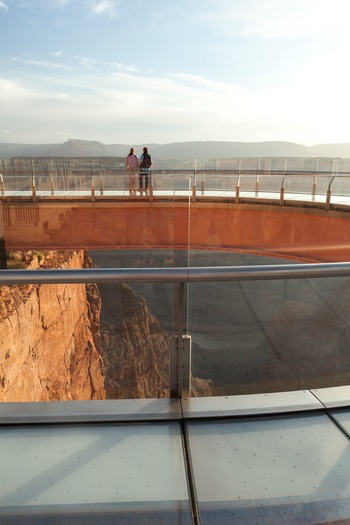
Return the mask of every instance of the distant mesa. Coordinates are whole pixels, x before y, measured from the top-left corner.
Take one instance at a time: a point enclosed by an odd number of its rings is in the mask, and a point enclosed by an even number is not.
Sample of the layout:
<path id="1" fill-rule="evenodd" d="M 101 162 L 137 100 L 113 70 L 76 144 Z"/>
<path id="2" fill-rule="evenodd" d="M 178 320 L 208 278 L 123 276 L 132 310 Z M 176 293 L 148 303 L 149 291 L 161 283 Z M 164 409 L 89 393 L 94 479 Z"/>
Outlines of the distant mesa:
<path id="1" fill-rule="evenodd" d="M 0 159 L 28 156 L 37 157 L 126 157 L 131 146 L 136 148 L 136 153 L 141 153 L 143 146 L 147 145 L 153 157 L 159 160 L 175 159 L 179 160 L 202 159 L 221 159 L 258 157 L 317 157 L 350 158 L 350 143 L 328 144 L 321 144 L 308 147 L 301 144 L 279 141 L 257 142 L 200 141 L 184 142 L 177 142 L 165 144 L 113 144 L 107 145 L 101 142 L 75 139 L 70 139 L 61 144 L 30 144 L 0 143 Z"/>

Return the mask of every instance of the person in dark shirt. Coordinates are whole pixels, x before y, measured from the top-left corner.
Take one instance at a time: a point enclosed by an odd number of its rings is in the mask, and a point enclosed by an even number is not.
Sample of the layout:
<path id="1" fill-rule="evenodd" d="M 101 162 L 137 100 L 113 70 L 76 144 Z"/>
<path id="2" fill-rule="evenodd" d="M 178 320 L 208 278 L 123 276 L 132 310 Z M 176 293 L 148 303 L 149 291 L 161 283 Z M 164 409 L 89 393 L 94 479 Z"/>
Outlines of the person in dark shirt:
<path id="1" fill-rule="evenodd" d="M 149 187 L 149 181 L 150 169 L 152 164 L 152 160 L 147 147 L 143 147 L 143 152 L 140 158 L 139 169 L 139 191 L 141 196 L 143 192 L 148 195 Z"/>

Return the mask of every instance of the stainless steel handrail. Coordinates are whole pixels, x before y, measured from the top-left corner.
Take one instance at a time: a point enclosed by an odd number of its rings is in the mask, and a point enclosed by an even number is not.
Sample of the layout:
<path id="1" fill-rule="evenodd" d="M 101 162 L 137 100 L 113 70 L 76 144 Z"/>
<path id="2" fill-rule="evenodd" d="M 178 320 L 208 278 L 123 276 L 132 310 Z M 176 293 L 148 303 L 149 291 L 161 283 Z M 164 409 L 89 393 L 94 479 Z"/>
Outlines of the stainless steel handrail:
<path id="1" fill-rule="evenodd" d="M 65 270 L 61 269 L 15 270 L 0 270 L 0 285 L 29 284 L 94 283 L 127 282 L 171 282 L 178 283 L 205 282 L 291 279 L 350 276 L 350 262 L 336 262 L 334 263 L 289 264 L 242 266 L 158 268 L 102 268 Z"/>

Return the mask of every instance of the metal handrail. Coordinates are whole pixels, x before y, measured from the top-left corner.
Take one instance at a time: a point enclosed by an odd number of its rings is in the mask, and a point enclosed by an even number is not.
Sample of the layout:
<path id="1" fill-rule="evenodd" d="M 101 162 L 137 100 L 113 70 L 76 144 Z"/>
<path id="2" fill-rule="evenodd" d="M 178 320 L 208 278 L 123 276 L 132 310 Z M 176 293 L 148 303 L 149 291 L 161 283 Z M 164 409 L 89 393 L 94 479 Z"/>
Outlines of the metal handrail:
<path id="1" fill-rule="evenodd" d="M 74 269 L 5 270 L 0 270 L 0 284 L 4 285 L 21 284 L 103 283 L 120 282 L 169 282 L 180 283 L 203 282 L 267 280 L 286 279 L 297 279 L 327 277 L 341 277 L 350 275 L 350 262 L 336 262 L 332 263 L 314 263 L 241 266 L 197 267 L 162 268 L 108 268 Z"/>
<path id="2" fill-rule="evenodd" d="M 234 188 L 228 183 L 229 188 L 233 189 L 234 195 L 225 195 L 224 198 L 233 199 L 237 205 L 245 200 L 240 196 L 244 189 L 242 185 L 242 179 L 255 178 L 255 192 L 251 189 L 246 190 L 249 194 L 244 197 L 251 200 L 253 196 L 257 202 L 269 199 L 276 200 L 278 197 L 280 206 L 284 206 L 289 202 L 286 198 L 286 180 L 293 180 L 296 184 L 289 190 L 290 194 L 301 194 L 307 196 L 306 201 L 309 206 L 310 202 L 309 196 L 313 206 L 324 207 L 327 212 L 332 207 L 332 186 L 335 180 L 345 180 L 347 184 L 342 192 L 336 196 L 350 195 L 350 173 L 346 172 L 333 173 L 329 172 L 311 172 L 289 171 L 243 170 L 239 173 L 235 170 L 200 170 L 196 171 L 190 170 L 151 170 L 150 175 L 148 199 L 152 202 L 155 198 L 154 191 L 154 180 L 163 182 L 162 177 L 165 181 L 167 176 L 175 174 L 180 178 L 177 180 L 184 182 L 181 177 L 187 177 L 191 184 L 188 188 L 190 193 L 192 202 L 196 201 L 199 195 L 197 191 L 197 181 L 201 180 L 200 197 L 212 197 L 215 191 L 221 192 L 220 182 L 215 190 L 211 187 L 210 182 L 211 178 L 227 180 L 231 177 L 236 183 Z M 8 197 L 12 200 L 30 197 L 33 202 L 51 200 L 45 191 L 40 191 L 39 177 L 47 176 L 50 181 L 51 197 L 62 198 L 54 184 L 52 173 L 48 174 L 43 172 L 31 175 L 31 194 L 23 193 L 23 195 L 16 189 L 10 190 L 5 187 L 11 185 L 11 176 L 22 181 L 26 175 L 15 176 L 8 173 L 2 176 L 0 191 L 0 196 L 3 201 Z M 91 173 L 71 174 L 72 178 L 81 176 L 85 174 L 88 178 L 88 193 L 80 194 L 78 189 L 68 194 L 71 199 L 83 199 L 88 198 L 93 202 L 102 198 L 111 198 L 112 194 L 106 187 L 106 182 L 109 178 L 119 177 L 127 175 L 124 170 L 109 172 L 99 173 L 99 184 L 97 184 L 93 169 Z M 269 177 L 283 177 L 279 188 L 271 191 L 261 189 L 264 176 Z M 327 189 L 321 193 L 326 198 L 316 201 L 316 179 L 328 180 Z M 302 179 L 311 179 L 310 189 L 305 191 L 302 186 L 298 187 L 298 181 Z M 120 189 L 117 185 L 114 189 L 118 198 Z M 340 204 L 344 207 L 349 207 L 349 202 L 345 201 Z M 157 189 L 157 197 L 162 197 L 162 190 Z M 127 196 L 129 192 L 125 192 L 121 197 Z M 304 200 L 298 196 L 298 203 Z M 64 184 L 69 180 L 64 178 Z M 14 196 L 10 193 L 15 190 Z M 85 188 L 80 188 L 85 192 Z"/>

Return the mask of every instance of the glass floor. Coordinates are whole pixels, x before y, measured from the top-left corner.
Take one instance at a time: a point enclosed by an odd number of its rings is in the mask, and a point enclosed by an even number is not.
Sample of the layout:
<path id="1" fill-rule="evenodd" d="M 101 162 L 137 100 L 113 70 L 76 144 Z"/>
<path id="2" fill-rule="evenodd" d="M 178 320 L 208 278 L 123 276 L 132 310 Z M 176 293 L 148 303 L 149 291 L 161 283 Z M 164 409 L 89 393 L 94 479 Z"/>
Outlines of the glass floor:
<path id="1" fill-rule="evenodd" d="M 267 524 L 350 524 L 350 408 L 325 408 L 273 414 L 236 416 L 230 415 L 210 417 L 198 411 L 193 417 L 181 409 L 181 401 L 177 400 L 180 410 L 176 410 L 171 400 L 171 411 L 154 413 L 143 405 L 135 405 L 129 414 L 125 411 L 117 417 L 102 408 L 99 419 L 96 408 L 103 407 L 103 400 L 92 405 L 96 413 L 91 417 L 78 415 L 74 418 L 74 410 L 79 404 L 70 405 L 70 416 L 52 418 L 51 405 L 56 412 L 60 404 L 35 404 L 51 412 L 51 417 L 44 414 L 28 416 L 32 404 L 20 404 L 12 421 L 10 411 L 18 404 L 3 404 L 0 408 L 0 524 L 182 524 Z M 29 407 L 21 425 L 21 410 Z M 154 408 L 159 409 L 159 400 L 154 400 Z M 6 405 L 7 416 L 2 410 Z"/>

